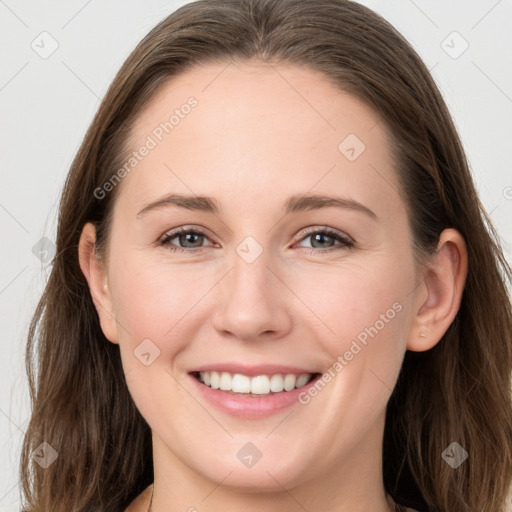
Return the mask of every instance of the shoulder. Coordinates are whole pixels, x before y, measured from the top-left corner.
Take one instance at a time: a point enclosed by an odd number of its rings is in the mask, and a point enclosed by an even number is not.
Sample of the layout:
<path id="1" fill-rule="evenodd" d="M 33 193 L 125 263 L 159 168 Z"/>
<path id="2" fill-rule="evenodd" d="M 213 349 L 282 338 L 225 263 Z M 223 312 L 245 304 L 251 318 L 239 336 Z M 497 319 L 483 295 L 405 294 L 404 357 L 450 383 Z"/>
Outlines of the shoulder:
<path id="1" fill-rule="evenodd" d="M 150 485 L 140 494 L 135 498 L 125 510 L 125 512 L 146 512 L 148 506 L 150 501 L 152 489 L 152 485 Z"/>

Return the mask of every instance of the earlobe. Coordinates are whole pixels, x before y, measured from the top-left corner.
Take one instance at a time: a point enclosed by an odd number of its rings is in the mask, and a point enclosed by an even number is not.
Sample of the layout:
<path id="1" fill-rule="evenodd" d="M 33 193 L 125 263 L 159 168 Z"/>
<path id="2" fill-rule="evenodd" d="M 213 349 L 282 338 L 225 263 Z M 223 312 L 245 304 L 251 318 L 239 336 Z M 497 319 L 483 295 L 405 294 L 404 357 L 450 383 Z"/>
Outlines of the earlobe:
<path id="1" fill-rule="evenodd" d="M 428 263 L 423 278 L 422 284 L 416 288 L 414 311 L 415 315 L 412 322 L 407 341 L 407 349 L 414 351 L 425 351 L 435 346 L 441 339 L 455 318 L 459 309 L 467 274 L 467 254 L 466 245 L 461 234 L 454 229 L 446 229 L 441 234 L 436 252 Z"/>
<path id="2" fill-rule="evenodd" d="M 107 339 L 114 343 L 117 343 L 117 327 L 111 298 L 107 280 L 107 275 L 105 264 L 97 257 L 95 248 L 96 236 L 96 231 L 93 223 L 87 223 L 83 228 L 80 238 L 78 250 L 80 267 L 87 281 L 92 300 L 98 314 L 102 330 Z"/>

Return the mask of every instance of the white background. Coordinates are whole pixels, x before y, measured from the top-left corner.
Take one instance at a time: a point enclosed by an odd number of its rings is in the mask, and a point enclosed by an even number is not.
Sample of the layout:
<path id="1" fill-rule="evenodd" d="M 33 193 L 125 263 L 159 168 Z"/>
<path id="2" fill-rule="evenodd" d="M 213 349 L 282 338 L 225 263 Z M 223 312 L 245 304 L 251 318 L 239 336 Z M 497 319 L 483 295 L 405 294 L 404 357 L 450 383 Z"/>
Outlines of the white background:
<path id="1" fill-rule="evenodd" d="M 72 159 L 99 104 L 117 70 L 136 44 L 153 26 L 186 1 L 84 0 L 55 1 L 0 0 L 0 42 L 3 50 L 0 72 L 1 140 L 0 219 L 1 232 L 0 305 L 2 327 L 0 362 L 0 512 L 19 510 L 18 462 L 22 437 L 29 417 L 29 403 L 23 357 L 29 320 L 43 288 L 48 270 L 32 252 L 33 247 L 44 235 L 54 241 L 58 198 Z M 512 178 L 511 174 L 512 118 L 512 2 L 508 0 L 447 1 L 443 0 L 367 0 L 362 2 L 384 16 L 411 42 L 431 70 L 451 110 L 465 146 L 481 198 L 501 236 L 510 261 L 512 234 Z M 44 30 L 59 43 L 57 50 L 45 60 L 30 47 Z M 458 53 L 465 43 L 453 31 L 458 32 L 470 47 L 455 60 L 445 50 L 447 45 L 452 46 L 451 53 Z"/>

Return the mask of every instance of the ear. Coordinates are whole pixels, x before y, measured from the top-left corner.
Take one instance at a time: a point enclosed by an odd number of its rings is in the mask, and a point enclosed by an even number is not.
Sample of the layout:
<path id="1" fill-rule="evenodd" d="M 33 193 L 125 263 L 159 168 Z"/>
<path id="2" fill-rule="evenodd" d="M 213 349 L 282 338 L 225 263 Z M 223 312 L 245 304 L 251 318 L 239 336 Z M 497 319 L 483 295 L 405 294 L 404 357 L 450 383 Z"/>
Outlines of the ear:
<path id="1" fill-rule="evenodd" d="M 407 341 L 407 349 L 414 351 L 427 351 L 439 342 L 453 321 L 459 309 L 467 274 L 468 259 L 465 241 L 460 233 L 454 229 L 446 229 L 441 233 L 436 252 L 429 261 L 423 275 L 423 282 L 415 289 L 414 308 L 414 315 Z"/>
<path id="2" fill-rule="evenodd" d="M 107 278 L 107 274 L 105 264 L 98 258 L 95 247 L 96 237 L 96 231 L 93 223 L 87 223 L 83 228 L 80 238 L 78 251 L 80 267 L 88 283 L 91 296 L 99 317 L 102 330 L 107 339 L 116 344 L 118 335 L 117 330 L 117 323 L 115 317 Z"/>

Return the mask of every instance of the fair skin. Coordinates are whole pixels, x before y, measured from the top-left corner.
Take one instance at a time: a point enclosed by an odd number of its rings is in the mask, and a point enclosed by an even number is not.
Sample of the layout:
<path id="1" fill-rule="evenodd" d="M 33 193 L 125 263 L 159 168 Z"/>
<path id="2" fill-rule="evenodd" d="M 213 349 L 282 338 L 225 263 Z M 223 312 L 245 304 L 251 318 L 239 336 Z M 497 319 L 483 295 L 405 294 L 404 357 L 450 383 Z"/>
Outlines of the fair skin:
<path id="1" fill-rule="evenodd" d="M 299 67 L 248 62 L 203 65 L 167 82 L 136 119 L 130 142 L 134 151 L 171 112 L 193 95 L 199 103 L 119 184 L 106 261 L 94 257 L 95 231 L 90 223 L 84 227 L 78 251 L 105 337 L 119 346 L 128 386 L 134 401 L 152 431 L 155 478 L 153 512 L 194 510 L 208 512 L 389 511 L 382 475 L 382 444 L 386 405 L 395 384 L 406 349 L 423 352 L 436 345 L 453 320 L 459 306 L 467 268 L 466 248 L 459 233 L 449 228 L 441 234 L 437 253 L 421 272 L 414 262 L 406 207 L 398 194 L 399 182 L 392 165 L 384 127 L 376 114 L 353 96 L 339 91 L 319 73 Z M 239 418 L 213 407 L 192 384 L 188 371 L 202 364 L 229 362 L 286 364 L 324 374 L 350 348 L 353 340 L 397 303 L 402 307 L 308 404 L 297 404 L 260 419 Z M 336 195 L 366 206 L 376 217 L 360 209 L 332 206 L 283 214 L 283 204 L 294 194 Z M 171 193 L 213 197 L 221 208 L 217 214 L 166 205 L 136 216 L 144 207 Z M 168 245 L 157 245 L 165 234 L 180 226 L 203 229 L 206 235 L 195 240 L 175 235 L 171 243 L 190 252 L 171 252 Z M 348 134 L 355 134 L 367 148 L 352 162 L 337 147 Z M 161 354 L 147 367 L 134 356 L 134 349 L 147 338 L 159 348 Z M 249 235 L 264 249 L 260 256 L 249 264 L 235 249 Z M 250 469 L 241 463 L 236 453 L 249 441 L 263 454 Z M 328 235 L 323 241 L 306 233 L 326 226 L 355 241 L 351 249 Z M 134 505 L 134 510 L 147 511 L 149 496 L 146 492 Z"/>

